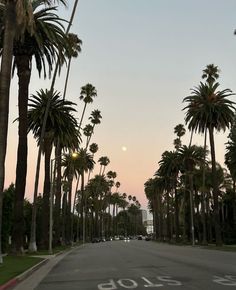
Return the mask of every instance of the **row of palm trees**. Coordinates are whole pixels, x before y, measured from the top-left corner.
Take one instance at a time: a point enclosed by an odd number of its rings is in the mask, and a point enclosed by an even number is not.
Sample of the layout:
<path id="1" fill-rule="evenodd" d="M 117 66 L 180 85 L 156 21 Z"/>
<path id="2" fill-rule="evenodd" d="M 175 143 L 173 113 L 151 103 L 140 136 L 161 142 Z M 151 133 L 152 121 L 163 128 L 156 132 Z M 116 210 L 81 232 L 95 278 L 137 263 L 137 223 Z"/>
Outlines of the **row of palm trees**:
<path id="1" fill-rule="evenodd" d="M 13 220 L 11 233 L 12 239 L 12 251 L 16 253 L 24 253 L 24 237 L 25 233 L 24 218 L 24 202 L 27 170 L 28 146 L 27 142 L 28 132 L 32 133 L 37 142 L 38 148 L 30 235 L 29 240 L 29 251 L 37 251 L 37 247 L 48 248 L 51 236 L 54 245 L 65 243 L 72 243 L 76 238 L 85 241 L 96 235 L 109 235 L 117 233 L 117 224 L 116 219 L 121 209 L 125 210 L 129 204 L 124 198 L 128 197 L 117 193 L 121 183 L 115 181 L 116 173 L 111 171 L 106 175 L 104 170 L 111 160 L 105 156 L 99 158 L 100 172 L 91 179 L 91 173 L 95 166 L 94 156 L 98 149 L 98 145 L 90 142 L 96 125 L 100 124 L 102 116 L 100 110 L 92 110 L 89 119 L 89 124 L 84 125 L 84 118 L 87 107 L 97 95 L 96 88 L 91 84 L 87 84 L 81 88 L 79 99 L 85 103 L 78 122 L 76 116 L 76 104 L 66 100 L 66 94 L 71 63 L 73 58 L 77 58 L 81 48 L 82 42 L 77 35 L 69 32 L 73 21 L 78 2 L 74 1 L 71 17 L 66 30 L 64 26 L 67 22 L 58 16 L 56 2 L 65 5 L 67 1 L 61 0 L 55 1 L 45 0 L 0 0 L 1 45 L 0 102 L 0 223 L 0 263 L 2 263 L 1 246 L 3 188 L 4 184 L 5 159 L 7 138 L 11 68 L 16 69 L 19 81 L 18 94 L 18 101 L 19 115 L 17 119 L 19 126 L 15 189 L 13 208 Z M 42 89 L 33 94 L 29 95 L 29 88 L 33 59 L 35 60 L 36 68 L 40 77 L 42 71 L 45 78 L 52 76 L 52 81 L 50 89 Z M 54 89 L 57 76 L 65 64 L 67 68 L 64 91 L 60 93 Z M 44 180 L 42 197 L 38 192 L 41 155 L 44 155 Z M 131 198 L 133 206 L 139 210 L 140 206 L 136 198 Z M 43 212 L 40 219 L 40 227 L 37 221 L 39 210 Z M 111 193 L 114 185 L 115 192 Z M 52 208 L 53 210 L 53 224 L 52 221 Z M 110 211 L 113 204 L 113 212 Z"/>
<path id="2" fill-rule="evenodd" d="M 73 50 L 70 41 L 70 37 L 68 33 L 72 23 L 77 6 L 78 0 L 74 2 L 72 12 L 67 31 L 65 31 L 64 26 L 65 20 L 61 19 L 56 13 L 57 7 L 54 2 L 66 4 L 64 0 L 53 1 L 47 0 L 27 0 L 11 0 L 9 1 L 1 0 L 0 18 L 1 28 L 1 60 L 0 83 L 0 137 L 0 222 L 0 236 L 1 236 L 3 188 L 4 187 L 5 165 L 5 160 L 7 144 L 8 119 L 9 109 L 9 98 L 11 75 L 12 68 L 16 68 L 19 81 L 18 97 L 19 109 L 19 137 L 17 159 L 16 178 L 15 223 L 19 228 L 15 227 L 14 235 L 17 237 L 16 248 L 21 244 L 22 222 L 22 206 L 25 189 L 27 166 L 27 111 L 29 91 L 29 87 L 32 65 L 32 59 L 35 59 L 36 67 L 40 76 L 42 69 L 45 77 L 51 74 L 56 63 L 56 69 L 54 75 L 53 82 L 55 82 L 57 71 L 66 60 L 66 56 L 71 55 Z M 0 243 L 0 263 L 2 262 L 1 249 Z"/>
<path id="3" fill-rule="evenodd" d="M 189 145 L 182 145 L 181 137 L 185 134 L 185 130 L 184 125 L 180 124 L 173 128 L 178 137 L 174 140 L 175 150 L 164 152 L 159 163 L 159 167 L 154 176 L 145 183 L 145 192 L 149 201 L 149 205 L 154 215 L 154 225 L 156 238 L 162 240 L 191 241 L 194 246 L 196 239 L 204 244 L 215 241 L 216 245 L 221 246 L 223 242 L 232 241 L 236 242 L 236 208 L 235 185 L 235 159 L 234 155 L 235 145 L 235 103 L 228 98 L 234 94 L 228 89 L 220 90 L 217 80 L 219 76 L 219 70 L 217 66 L 210 64 L 203 71 L 202 78 L 207 80 L 205 82 L 201 81 L 199 85 L 192 89 L 190 96 L 185 97 L 183 101 L 186 105 L 183 110 L 185 110 L 185 122 L 191 134 Z M 226 164 L 230 172 L 230 176 L 216 161 L 214 135 L 215 131 L 224 131 L 230 129 L 229 141 L 226 150 Z M 204 146 L 192 145 L 192 139 L 193 133 L 200 133 L 204 135 Z M 209 135 L 210 147 L 210 161 L 208 160 L 207 135 Z"/>

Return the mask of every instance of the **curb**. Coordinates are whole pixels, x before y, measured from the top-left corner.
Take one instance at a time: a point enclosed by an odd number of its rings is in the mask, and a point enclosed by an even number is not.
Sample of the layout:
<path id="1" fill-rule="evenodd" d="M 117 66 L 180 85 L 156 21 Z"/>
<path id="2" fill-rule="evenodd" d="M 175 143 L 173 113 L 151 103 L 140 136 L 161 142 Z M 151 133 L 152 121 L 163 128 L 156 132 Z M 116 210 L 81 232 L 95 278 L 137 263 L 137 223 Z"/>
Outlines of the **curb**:
<path id="1" fill-rule="evenodd" d="M 45 258 L 43 260 L 36 264 L 32 267 L 23 272 L 17 276 L 7 281 L 5 284 L 1 285 L 0 286 L 0 290 L 7 290 L 11 289 L 19 283 L 28 277 L 34 272 L 45 264 L 51 259 L 54 257 L 58 256 L 67 252 L 69 252 L 68 253 L 78 247 L 72 247 L 71 249 L 63 251 L 60 251 L 56 253 L 55 254 Z M 39 257 L 41 256 L 36 256 Z"/>
<path id="2" fill-rule="evenodd" d="M 0 286 L 0 290 L 5 290 L 10 289 L 17 284 L 28 277 L 29 276 L 35 271 L 45 264 L 49 261 L 49 258 L 45 258 L 45 259 L 41 261 L 37 264 L 30 268 L 24 272 L 15 277 L 8 281 L 4 284 Z"/>

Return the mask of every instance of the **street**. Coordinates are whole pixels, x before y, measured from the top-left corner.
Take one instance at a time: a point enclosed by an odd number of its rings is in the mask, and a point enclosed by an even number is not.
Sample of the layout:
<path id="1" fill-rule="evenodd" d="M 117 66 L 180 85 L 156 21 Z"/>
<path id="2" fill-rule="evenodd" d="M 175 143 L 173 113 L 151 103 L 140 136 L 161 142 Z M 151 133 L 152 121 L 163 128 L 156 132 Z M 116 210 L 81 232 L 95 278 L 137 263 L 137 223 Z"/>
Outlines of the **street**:
<path id="1" fill-rule="evenodd" d="M 60 261 L 56 265 L 40 283 L 36 289 L 41 290 L 47 289 L 54 290 L 76 289 L 85 290 L 93 290 L 133 289 L 153 289 L 157 288 L 166 289 L 221 289 L 236 289 L 236 253 L 202 249 L 197 247 L 193 248 L 190 246 L 176 246 L 145 241 L 133 240 L 128 242 L 122 241 L 116 241 L 84 245 L 71 252 Z"/>

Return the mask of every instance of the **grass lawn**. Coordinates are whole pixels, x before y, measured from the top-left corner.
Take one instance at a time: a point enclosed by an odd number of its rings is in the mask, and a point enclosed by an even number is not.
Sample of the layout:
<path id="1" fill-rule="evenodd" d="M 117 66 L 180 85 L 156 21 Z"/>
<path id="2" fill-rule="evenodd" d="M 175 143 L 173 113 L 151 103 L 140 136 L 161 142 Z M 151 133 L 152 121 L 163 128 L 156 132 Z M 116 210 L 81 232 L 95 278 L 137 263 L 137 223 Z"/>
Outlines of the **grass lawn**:
<path id="1" fill-rule="evenodd" d="M 0 285 L 4 284 L 5 283 L 9 280 L 17 276 L 33 266 L 43 260 L 42 258 L 38 258 L 26 256 L 7 256 L 3 257 L 3 263 L 0 267 Z"/>

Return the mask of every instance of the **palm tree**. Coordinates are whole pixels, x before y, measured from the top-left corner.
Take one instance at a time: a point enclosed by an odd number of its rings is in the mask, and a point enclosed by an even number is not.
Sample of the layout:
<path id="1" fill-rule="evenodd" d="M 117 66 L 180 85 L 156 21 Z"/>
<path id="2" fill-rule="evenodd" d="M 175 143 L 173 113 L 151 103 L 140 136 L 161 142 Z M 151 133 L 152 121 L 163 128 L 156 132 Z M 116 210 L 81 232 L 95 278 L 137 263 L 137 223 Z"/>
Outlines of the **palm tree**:
<path id="1" fill-rule="evenodd" d="M 122 185 L 121 184 L 118 180 L 115 184 L 116 190 L 116 192 L 118 192 L 118 188 Z M 134 202 L 134 198 L 137 199 L 135 198 L 137 197 L 133 197 L 132 199 Z"/>
<path id="2" fill-rule="evenodd" d="M 102 118 L 101 113 L 99 110 L 94 110 L 91 112 L 91 116 L 88 118 L 90 119 L 92 124 L 93 124 L 92 129 L 92 131 L 88 139 L 87 138 L 86 148 L 87 148 L 91 139 L 93 132 L 94 134 L 94 129 L 95 125 L 96 125 L 101 123 L 100 119 Z"/>
<path id="3" fill-rule="evenodd" d="M 110 189 L 109 182 L 105 177 L 104 175 L 95 175 L 95 177 L 89 180 L 89 181 L 86 187 L 86 191 L 88 192 L 88 198 L 92 204 L 91 205 L 91 210 L 94 211 L 95 217 L 95 219 L 93 231 L 93 236 L 98 236 L 100 231 L 99 228 L 99 212 L 101 217 L 101 210 L 104 202 L 104 198 L 109 191 Z M 93 218 L 93 213 L 92 211 L 91 217 Z"/>
<path id="4" fill-rule="evenodd" d="M 144 185 L 145 191 L 146 196 L 149 202 L 149 208 L 153 215 L 153 222 L 155 239 L 158 239 L 157 238 L 161 240 L 163 239 L 163 210 L 162 195 L 164 190 L 163 183 L 163 179 L 159 177 L 154 177 L 156 178 L 151 178 L 146 181 Z"/>
<path id="5" fill-rule="evenodd" d="M 235 119 L 233 125 L 231 128 L 230 133 L 228 137 L 229 139 L 226 145 L 225 163 L 229 170 L 232 178 L 233 180 L 233 192 L 234 196 L 233 209 L 233 214 L 234 224 L 236 228 L 236 121 Z"/>
<path id="6" fill-rule="evenodd" d="M 18 129 L 19 138 L 17 156 L 16 179 L 16 192 L 14 206 L 14 213 L 13 242 L 18 242 L 22 244 L 24 222 L 23 213 L 23 205 L 25 190 L 27 167 L 27 117 L 28 95 L 29 84 L 31 75 L 32 59 L 34 57 L 36 65 L 40 77 L 42 69 L 45 77 L 47 76 L 46 67 L 46 62 L 48 65 L 48 74 L 50 75 L 53 68 L 53 64 L 57 56 L 62 53 L 62 47 L 67 47 L 68 43 L 62 24 L 63 20 L 54 13 L 56 11 L 56 7 L 45 7 L 43 0 L 34 0 L 31 2 L 33 13 L 34 28 L 33 33 L 26 29 L 24 32 L 24 39 L 15 39 L 14 44 L 13 53 L 14 57 L 13 68 L 16 67 L 19 80 L 19 89 L 18 93 L 19 111 L 19 131 Z M 17 250 L 19 250 L 19 246 L 13 244 L 13 247 Z"/>
<path id="7" fill-rule="evenodd" d="M 204 143 L 205 157 L 202 166 L 202 204 L 203 224 L 203 245 L 204 243 L 206 244 L 207 243 L 206 230 L 206 224 L 205 205 L 205 170 L 206 170 L 205 166 L 206 162 L 207 148 L 206 149 L 207 143 L 207 130 L 205 130 Z M 212 85 L 219 77 L 219 73 L 220 71 L 218 67 L 213 64 L 210 64 L 206 66 L 206 67 L 203 71 L 202 78 L 205 79 L 207 84 Z"/>
<path id="8" fill-rule="evenodd" d="M 28 118 L 29 130 L 32 130 L 35 138 L 40 142 L 40 139 L 42 127 L 42 122 L 49 97 L 51 99 L 50 106 L 50 113 L 47 120 L 46 126 L 46 130 L 44 138 L 45 167 L 45 175 L 43 195 L 43 208 L 44 212 L 43 221 L 44 235 L 41 242 L 42 246 L 46 247 L 48 239 L 49 207 L 50 179 L 50 163 L 52 147 L 54 140 L 58 140 L 59 136 L 73 136 L 73 145 L 74 147 L 78 146 L 79 140 L 78 136 L 77 123 L 76 119 L 72 115 L 71 113 L 76 111 L 73 107 L 75 104 L 69 101 L 66 101 L 61 98 L 59 93 L 55 92 L 50 97 L 51 91 L 45 90 L 40 90 L 36 95 L 32 95 L 30 101 L 28 114 Z"/>
<path id="9" fill-rule="evenodd" d="M 71 66 L 71 62 L 72 58 L 77 58 L 81 50 L 82 41 L 79 39 L 77 35 L 72 33 L 68 33 L 69 49 L 68 53 L 66 50 L 65 56 L 69 59 L 68 60 L 67 71 L 66 76 L 64 88 L 63 93 L 63 99 L 65 99 L 66 95 L 67 88 L 69 77 L 70 70 Z"/>
<path id="10" fill-rule="evenodd" d="M 21 37 L 27 27 L 28 31 L 33 31 L 33 26 L 34 26 L 32 14 L 32 4 L 30 1 L 10 0 L 3 4 L 5 4 L 4 30 L 3 43 L 0 79 L 0 122 L 1 126 L 0 131 L 0 264 L 2 263 L 1 248 L 1 229 L 2 207 L 2 195 L 4 183 L 5 167 L 6 146 L 7 142 L 8 121 L 9 103 L 9 97 L 11 74 L 11 70 L 13 54 L 13 44 L 15 36 L 17 30 L 20 32 L 19 37 Z M 43 1 L 49 5 L 50 5 L 52 1 L 48 0 Z M 65 4 L 64 0 L 57 1 Z"/>
<path id="11" fill-rule="evenodd" d="M 9 97 L 11 77 L 11 71 L 13 52 L 13 43 L 15 35 L 16 23 L 16 1 L 11 0 L 6 3 L 5 12 L 5 32 L 3 38 L 3 46 L 1 62 L 0 81 L 0 264 L 4 263 L 3 262 L 2 257 L 1 235 L 2 237 L 2 214 L 3 192 L 4 187 L 5 167 L 5 161 L 7 146 L 8 121 L 9 107 Z"/>
<path id="12" fill-rule="evenodd" d="M 100 170 L 99 175 L 104 175 L 105 169 L 106 167 L 110 162 L 109 158 L 107 156 L 104 156 L 100 157 L 98 161 L 100 164 Z"/>
<path id="13" fill-rule="evenodd" d="M 215 147 L 214 140 L 214 130 L 218 131 L 222 130 L 225 131 L 232 124 L 234 116 L 234 102 L 230 101 L 227 97 L 234 95 L 231 90 L 227 89 L 221 91 L 217 89 L 219 88 L 219 83 L 208 84 L 204 84 L 201 82 L 199 86 L 193 89 L 192 90 L 192 94 L 189 96 L 184 98 L 184 102 L 188 105 L 183 109 L 188 111 L 186 112 L 185 120 L 190 130 L 198 131 L 200 133 L 204 133 L 207 129 L 209 133 L 211 151 L 212 171 L 213 188 L 214 208 L 215 233 L 216 237 L 216 244 L 221 245 L 222 243 L 221 230 L 219 214 L 219 209 L 218 196 L 219 194 L 217 186 L 216 173 Z"/>
<path id="14" fill-rule="evenodd" d="M 209 64 L 209 66 L 208 64 L 204 70 L 203 69 L 202 79 L 206 79 L 206 82 L 210 85 L 211 85 L 219 78 L 219 74 L 220 70 L 219 70 L 218 66 L 216 66 L 213 64 Z"/>
<path id="15" fill-rule="evenodd" d="M 179 124 L 174 127 L 174 132 L 177 136 L 177 137 L 174 141 L 174 145 L 177 151 L 178 149 L 182 144 L 181 137 L 184 136 L 186 131 L 183 124 Z"/>
<path id="16" fill-rule="evenodd" d="M 194 168 L 195 168 L 197 164 L 202 166 L 204 160 L 205 152 L 203 147 L 199 147 L 195 145 L 189 146 L 183 145 L 183 146 L 179 148 L 179 157 L 183 165 L 182 172 L 183 173 L 184 173 L 188 176 L 189 180 L 190 205 L 191 219 L 191 225 L 192 241 L 192 245 L 195 245 L 194 220 L 194 214 L 193 193 L 193 178 Z M 185 216 L 184 219 L 185 221 Z"/>
<path id="17" fill-rule="evenodd" d="M 168 239 L 171 239 L 172 235 L 171 219 L 170 210 L 170 195 L 172 191 L 174 191 L 175 203 L 175 231 L 176 241 L 178 241 L 179 233 L 179 205 L 177 187 L 177 181 L 180 168 L 180 162 L 178 153 L 175 151 L 166 151 L 162 154 L 162 158 L 159 162 L 160 167 L 159 168 L 155 175 L 165 179 L 166 186 L 165 187 L 166 191 L 167 213 L 167 233 Z"/>
<path id="18" fill-rule="evenodd" d="M 92 157 L 94 158 L 94 154 L 98 151 L 98 145 L 96 143 L 92 143 L 89 147 L 89 151 L 92 153 Z M 91 171 L 92 170 L 89 170 L 88 179 L 89 182 Z"/>
<path id="19" fill-rule="evenodd" d="M 84 106 L 80 121 L 79 126 L 80 129 L 81 127 L 84 116 L 87 105 L 88 104 L 93 102 L 93 98 L 97 96 L 97 92 L 95 87 L 91 84 L 89 83 L 82 87 L 81 88 L 80 96 L 79 98 L 84 101 Z"/>
<path id="20" fill-rule="evenodd" d="M 89 141 L 89 139 L 93 131 L 93 126 L 91 124 L 87 124 L 83 129 L 83 133 L 87 139 L 86 142 L 87 145 Z"/>
<path id="21" fill-rule="evenodd" d="M 81 148 L 78 153 L 79 157 L 76 160 L 76 162 L 77 168 L 81 177 L 81 187 L 80 192 L 81 190 L 81 206 L 82 214 L 81 214 L 83 229 L 83 243 L 85 242 L 86 232 L 85 233 L 86 225 L 86 217 L 87 203 L 87 199 L 85 195 L 85 187 L 84 174 L 93 169 L 94 165 L 94 161 L 92 155 L 88 153 L 86 149 L 83 149 Z"/>

